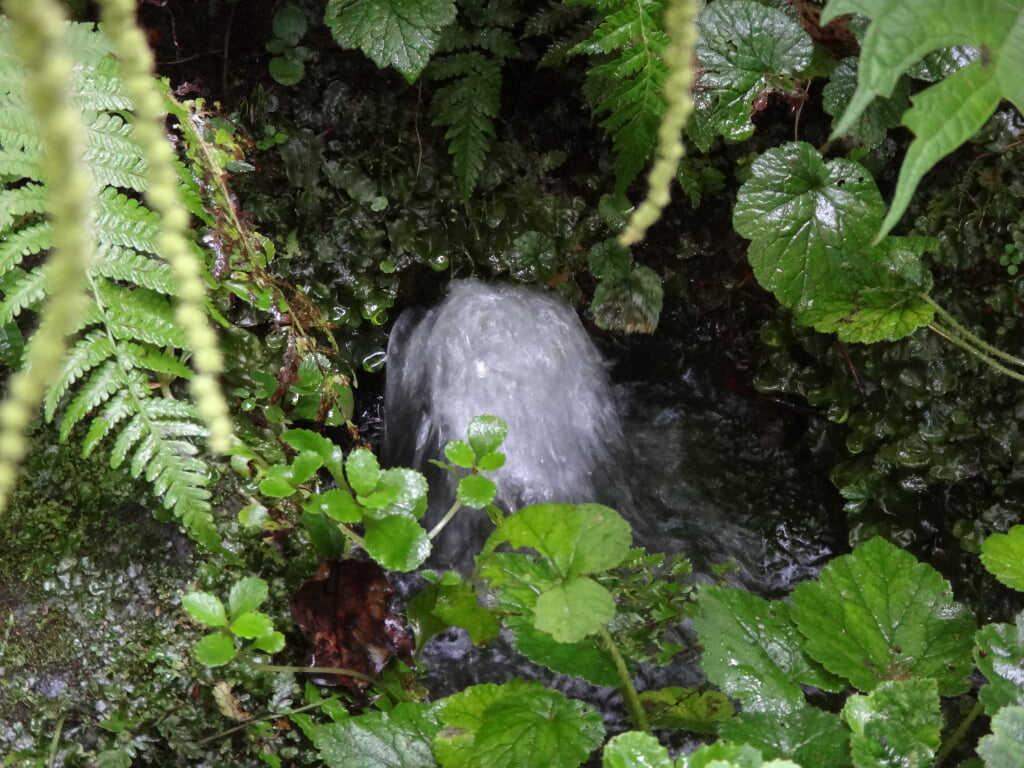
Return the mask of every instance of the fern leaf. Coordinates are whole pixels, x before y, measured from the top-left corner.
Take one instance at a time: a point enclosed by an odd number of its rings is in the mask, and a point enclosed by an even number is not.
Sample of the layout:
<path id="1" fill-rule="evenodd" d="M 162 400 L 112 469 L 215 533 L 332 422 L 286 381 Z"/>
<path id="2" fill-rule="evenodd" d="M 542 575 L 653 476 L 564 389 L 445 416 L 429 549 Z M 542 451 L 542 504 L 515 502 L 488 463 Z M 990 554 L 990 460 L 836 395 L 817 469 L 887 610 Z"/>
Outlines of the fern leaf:
<path id="1" fill-rule="evenodd" d="M 644 167 L 653 154 L 657 141 L 657 128 L 665 110 L 664 83 L 667 72 L 662 58 L 669 41 L 661 23 L 665 8 L 665 0 L 653 0 L 647 3 L 591 2 L 587 4 L 609 11 L 588 40 L 576 46 L 571 52 L 611 58 L 588 69 L 585 94 L 595 115 L 609 114 L 600 124 L 612 138 L 615 154 L 616 193 L 622 193 Z"/>
<path id="2" fill-rule="evenodd" d="M 50 225 L 46 222 L 41 222 L 14 231 L 4 235 L 0 243 L 0 276 L 4 275 L 13 268 L 19 265 L 26 256 L 34 255 L 49 249 L 52 245 Z"/>
<path id="3" fill-rule="evenodd" d="M 95 449 L 112 431 L 119 424 L 126 418 L 136 412 L 132 395 L 128 390 L 121 390 L 111 397 L 104 407 L 102 413 L 92 420 L 87 434 L 83 441 L 82 450 L 83 456 L 87 458 Z"/>
<path id="4" fill-rule="evenodd" d="M 78 340 L 70 350 L 64 361 L 61 372 L 48 389 L 44 401 L 44 414 L 47 421 L 52 420 L 55 411 L 61 399 L 72 386 L 101 363 L 115 355 L 115 348 L 108 336 L 101 332 L 93 332 Z"/>
<path id="5" fill-rule="evenodd" d="M 134 250 L 109 243 L 101 243 L 97 252 L 93 272 L 108 279 L 131 283 L 171 297 L 175 294 L 177 283 L 168 264 Z"/>
<path id="6" fill-rule="evenodd" d="M 40 268 L 29 273 L 16 268 L 3 278 L 2 283 L 4 298 L 0 305 L 0 325 L 5 325 L 17 317 L 27 308 L 35 308 L 41 303 L 47 292 L 47 281 L 46 272 Z"/>
<path id="7" fill-rule="evenodd" d="M 125 111 L 131 109 L 133 105 L 124 93 L 122 75 L 120 65 L 112 56 L 104 55 L 90 66 L 82 66 L 79 71 L 80 75 L 76 80 L 73 96 L 76 102 L 85 109 L 97 111 Z"/>
<path id="8" fill-rule="evenodd" d="M 191 379 L 193 375 L 193 371 L 178 358 L 161 350 L 149 346 L 130 343 L 124 343 L 121 347 L 122 354 L 128 361 L 134 367 L 151 371 L 155 373 L 168 375 L 180 378 Z"/>
<path id="9" fill-rule="evenodd" d="M 145 415 L 139 412 L 127 423 L 117 436 L 111 451 L 110 465 L 114 468 L 120 467 L 124 462 L 129 452 L 140 440 L 147 431 L 148 424 Z M 142 460 L 147 462 L 149 457 L 145 456 Z M 135 477 L 139 473 L 133 473 Z"/>
<path id="10" fill-rule="evenodd" d="M 129 198 L 112 188 L 106 188 L 101 192 L 97 201 L 96 224 L 102 242 L 132 248 L 142 252 L 155 253 L 159 252 L 157 241 L 158 228 L 156 215 L 136 200 Z"/>
<path id="11" fill-rule="evenodd" d="M 486 156 L 495 133 L 493 120 L 498 113 L 500 104 L 501 68 L 495 61 L 480 56 L 477 70 L 471 72 L 438 90 L 432 102 L 431 108 L 433 125 L 448 127 L 445 138 L 448 142 L 458 183 L 465 199 L 470 197 L 483 169 Z"/>
<path id="12" fill-rule="evenodd" d="M 128 383 L 120 366 L 113 360 L 108 360 L 92 374 L 65 410 L 60 426 L 60 440 L 65 441 L 75 426 L 87 415 L 108 400 L 116 392 L 126 387 Z"/>
<path id="13" fill-rule="evenodd" d="M 85 121 L 88 141 L 85 157 L 96 183 L 142 191 L 145 187 L 145 165 L 138 147 L 132 138 L 131 128 L 120 116 L 103 112 L 94 112 L 89 114 Z"/>
<path id="14" fill-rule="evenodd" d="M 158 293 L 142 288 L 127 290 L 109 283 L 98 285 L 99 298 L 106 312 L 103 320 L 116 337 L 126 340 L 144 341 L 159 347 L 183 348 L 187 346 L 184 332 L 175 320 L 173 308 L 168 298 Z"/>
<path id="15" fill-rule="evenodd" d="M 23 157 L 38 158 L 42 151 L 38 125 L 24 101 L 8 93 L 4 93 L 0 87 L 0 144 L 6 151 L 19 154 Z"/>
<path id="16" fill-rule="evenodd" d="M 21 187 L 0 189 L 0 232 L 10 228 L 18 220 L 27 215 L 44 213 L 46 204 L 46 195 L 45 188 L 40 184 L 30 183 Z"/>

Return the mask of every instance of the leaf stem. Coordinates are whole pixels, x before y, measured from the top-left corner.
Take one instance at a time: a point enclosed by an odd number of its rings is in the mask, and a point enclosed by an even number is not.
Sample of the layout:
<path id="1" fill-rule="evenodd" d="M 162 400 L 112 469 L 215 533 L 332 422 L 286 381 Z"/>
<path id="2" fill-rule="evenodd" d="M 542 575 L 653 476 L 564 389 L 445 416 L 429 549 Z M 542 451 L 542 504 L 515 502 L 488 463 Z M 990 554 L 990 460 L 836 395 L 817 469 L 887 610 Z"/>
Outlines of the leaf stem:
<path id="1" fill-rule="evenodd" d="M 955 331 L 931 323 L 926 327 L 969 353 L 997 371 L 1017 381 L 1024 383 L 1024 375 L 1003 365 L 964 338 L 957 336 Z"/>
<path id="2" fill-rule="evenodd" d="M 441 520 L 437 523 L 431 531 L 427 534 L 429 539 L 433 540 L 443 529 L 463 505 L 460 502 L 456 501 Z"/>
<path id="3" fill-rule="evenodd" d="M 944 740 L 935 756 L 934 765 L 938 768 L 951 753 L 963 740 L 967 732 L 976 719 L 984 712 L 984 706 L 980 700 L 976 700 L 971 708 L 958 725 Z"/>
<path id="4" fill-rule="evenodd" d="M 375 682 L 376 678 L 361 672 L 349 669 L 337 667 L 311 667 L 291 665 L 274 665 L 250 660 L 246 660 L 249 666 L 260 671 L 290 673 L 319 674 L 329 674 L 342 675 L 369 682 Z"/>
<path id="5" fill-rule="evenodd" d="M 968 342 L 981 351 L 1018 367 L 1024 367 L 1024 360 L 1008 353 L 990 344 L 971 332 L 954 318 L 948 311 L 943 308 L 927 294 L 920 294 L 921 298 L 927 303 L 934 308 L 936 312 L 956 335 Z"/>
<path id="6" fill-rule="evenodd" d="M 634 685 L 625 660 L 614 640 L 606 628 L 602 626 L 598 631 L 599 636 L 613 659 L 621 682 L 620 690 L 625 701 L 630 718 L 635 728 L 646 733 L 650 733 L 650 727 L 637 691 Z"/>

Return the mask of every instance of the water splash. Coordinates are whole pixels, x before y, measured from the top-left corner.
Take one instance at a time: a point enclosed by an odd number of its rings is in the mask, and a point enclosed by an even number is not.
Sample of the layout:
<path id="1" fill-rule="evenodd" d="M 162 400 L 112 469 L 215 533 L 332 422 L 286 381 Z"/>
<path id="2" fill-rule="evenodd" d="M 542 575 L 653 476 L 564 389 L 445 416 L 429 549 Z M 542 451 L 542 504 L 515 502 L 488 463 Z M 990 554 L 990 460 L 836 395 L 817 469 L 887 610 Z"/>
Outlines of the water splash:
<path id="1" fill-rule="evenodd" d="M 489 285 L 476 280 L 452 281 L 448 298 L 431 310 L 406 312 L 396 324 L 389 339 L 384 456 L 389 463 L 427 469 L 429 459 L 439 457 L 446 441 L 463 438 L 471 417 L 486 414 L 502 417 L 510 427 L 503 449 L 507 465 L 493 475 L 499 487 L 499 504 L 511 510 L 539 502 L 585 502 L 597 498 L 603 470 L 621 436 L 618 412 L 604 363 L 572 308 L 555 294 L 514 285 Z M 463 559 L 468 547 L 481 544 L 485 514 L 475 514 L 478 525 L 456 526 L 435 546 L 445 563 Z M 447 473 L 432 473 L 431 486 L 438 508 L 450 504 L 454 494 Z"/>

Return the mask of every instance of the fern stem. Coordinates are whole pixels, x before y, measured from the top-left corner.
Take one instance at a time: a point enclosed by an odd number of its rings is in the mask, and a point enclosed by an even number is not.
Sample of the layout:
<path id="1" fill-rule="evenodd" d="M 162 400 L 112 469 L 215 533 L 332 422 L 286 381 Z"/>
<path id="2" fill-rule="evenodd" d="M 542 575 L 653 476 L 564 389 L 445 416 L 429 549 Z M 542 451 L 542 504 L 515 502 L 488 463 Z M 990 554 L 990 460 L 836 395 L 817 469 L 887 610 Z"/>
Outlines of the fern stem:
<path id="1" fill-rule="evenodd" d="M 670 200 L 670 186 L 684 152 L 681 134 L 693 110 L 692 87 L 694 79 L 693 55 L 697 40 L 696 20 L 699 6 L 696 0 L 671 0 L 664 19 L 665 30 L 672 40 L 666 48 L 664 57 L 668 72 L 665 84 L 667 107 L 658 130 L 658 144 L 656 160 L 648 176 L 649 190 L 646 198 L 636 209 L 618 239 L 620 244 L 628 247 L 642 240 L 648 228 L 658 220 Z"/>
<path id="2" fill-rule="evenodd" d="M 29 343 L 24 368 L 9 379 L 7 396 L 0 408 L 0 512 L 6 507 L 17 478 L 17 469 L 27 450 L 26 428 L 42 400 L 47 384 L 56 376 L 67 350 L 67 337 L 74 329 L 86 305 L 84 279 L 94 254 L 89 222 L 91 210 L 92 183 L 84 163 L 83 127 L 81 114 L 70 98 L 74 65 L 67 51 L 65 20 L 60 4 L 51 0 L 8 0 L 3 6 L 12 23 L 16 51 L 27 69 L 26 88 L 37 119 L 43 145 L 42 170 L 45 180 L 55 182 L 47 185 L 47 208 L 51 220 L 53 251 L 46 271 L 53 290 L 45 305 L 39 327 Z"/>
<path id="3" fill-rule="evenodd" d="M 198 412 L 208 427 L 208 444 L 213 451 L 222 453 L 228 450 L 232 441 L 232 423 L 218 377 L 224 366 L 216 335 L 208 321 L 205 309 L 206 296 L 202 265 L 190 249 L 189 216 L 180 199 L 174 153 L 164 134 L 164 102 L 153 75 L 154 59 L 135 17 L 135 0 L 100 0 L 104 30 L 114 46 L 123 69 L 126 93 L 133 102 L 136 119 L 134 125 L 135 135 L 146 161 L 146 199 L 150 207 L 160 215 L 159 252 L 169 263 L 177 278 L 179 291 L 175 317 L 186 333 L 192 351 L 196 374 L 190 383 Z"/>
<path id="4" fill-rule="evenodd" d="M 947 735 L 934 758 L 934 765 L 938 768 L 963 740 L 976 719 L 984 712 L 984 705 L 980 700 L 976 700 L 973 705 L 955 729 Z"/>

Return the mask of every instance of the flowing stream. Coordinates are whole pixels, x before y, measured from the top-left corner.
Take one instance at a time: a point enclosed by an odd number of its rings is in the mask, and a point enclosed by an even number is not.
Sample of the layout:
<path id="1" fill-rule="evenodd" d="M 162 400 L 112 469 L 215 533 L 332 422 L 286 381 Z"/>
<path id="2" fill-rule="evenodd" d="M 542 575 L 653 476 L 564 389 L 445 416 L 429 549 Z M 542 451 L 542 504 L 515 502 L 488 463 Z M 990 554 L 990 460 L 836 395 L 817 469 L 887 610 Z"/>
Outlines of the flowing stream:
<path id="1" fill-rule="evenodd" d="M 447 476 L 429 464 L 447 440 L 463 438 L 468 420 L 478 414 L 499 415 L 509 423 L 506 466 L 495 475 L 502 505 L 511 510 L 542 501 L 597 501 L 618 509 L 633 526 L 635 544 L 651 551 L 682 552 L 693 560 L 698 579 L 709 580 L 712 564 L 734 561 L 733 581 L 769 598 L 783 596 L 798 582 L 814 576 L 818 568 L 841 544 L 827 517 L 837 502 L 820 467 L 811 466 L 806 454 L 780 443 L 757 398 L 736 393 L 707 380 L 698 363 L 684 364 L 672 346 L 649 342 L 629 361 L 630 375 L 618 375 L 616 362 L 601 355 L 574 311 L 555 294 L 536 289 L 466 280 L 452 282 L 448 297 L 432 309 L 406 311 L 395 326 L 388 346 L 384 454 L 389 463 L 423 469 L 431 482 L 434 520 L 451 504 L 453 490 Z M 436 668 L 433 692 L 441 696 L 477 682 L 506 680 L 528 667 L 502 642 L 481 652 L 456 632 L 433 641 L 427 658 Z M 483 513 L 459 514 L 428 565 L 468 570 L 490 527 Z M 650 684 L 692 685 L 700 679 L 697 668 L 676 664 L 672 670 L 654 672 Z M 545 678 L 571 695 L 581 695 L 578 680 Z"/>

